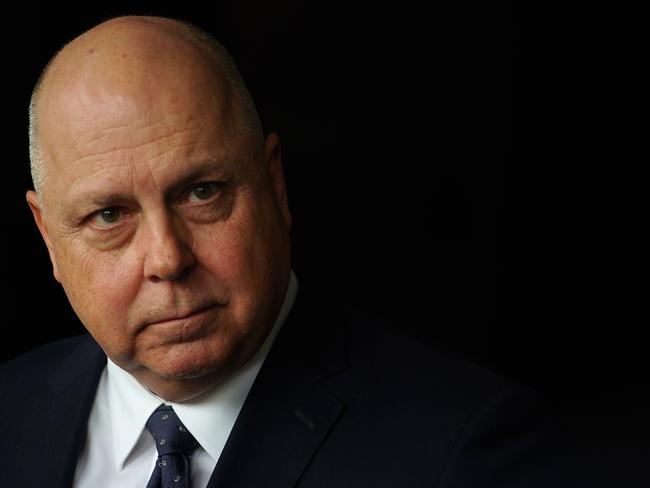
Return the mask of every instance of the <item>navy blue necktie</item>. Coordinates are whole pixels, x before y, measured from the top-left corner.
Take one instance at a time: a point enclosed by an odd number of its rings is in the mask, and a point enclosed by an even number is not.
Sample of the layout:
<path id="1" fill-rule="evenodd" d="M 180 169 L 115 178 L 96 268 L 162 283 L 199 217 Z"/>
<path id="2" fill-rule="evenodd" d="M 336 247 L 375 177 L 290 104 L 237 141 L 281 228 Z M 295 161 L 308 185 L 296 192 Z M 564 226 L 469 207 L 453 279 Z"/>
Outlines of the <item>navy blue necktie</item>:
<path id="1" fill-rule="evenodd" d="M 190 488 L 190 466 L 189 459 L 198 444 L 192 435 L 181 422 L 171 406 L 162 405 L 155 410 L 146 423 L 146 427 L 152 435 L 155 441 L 158 454 L 157 464 L 148 483 L 146 488 Z"/>

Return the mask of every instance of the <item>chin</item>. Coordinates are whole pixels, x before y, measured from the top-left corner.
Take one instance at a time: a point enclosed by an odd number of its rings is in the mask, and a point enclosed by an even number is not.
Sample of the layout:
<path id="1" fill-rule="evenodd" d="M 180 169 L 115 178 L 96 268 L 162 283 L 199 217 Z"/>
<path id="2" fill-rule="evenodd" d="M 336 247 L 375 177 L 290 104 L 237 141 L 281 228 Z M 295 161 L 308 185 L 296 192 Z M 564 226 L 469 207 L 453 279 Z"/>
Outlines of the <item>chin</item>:
<path id="1" fill-rule="evenodd" d="M 189 343 L 184 344 L 177 344 L 168 348 L 161 356 L 154 358 L 149 369 L 162 378 L 172 380 L 194 380 L 206 377 L 216 377 L 230 369 L 232 362 L 230 351 L 221 353 L 212 351 L 204 345 Z"/>

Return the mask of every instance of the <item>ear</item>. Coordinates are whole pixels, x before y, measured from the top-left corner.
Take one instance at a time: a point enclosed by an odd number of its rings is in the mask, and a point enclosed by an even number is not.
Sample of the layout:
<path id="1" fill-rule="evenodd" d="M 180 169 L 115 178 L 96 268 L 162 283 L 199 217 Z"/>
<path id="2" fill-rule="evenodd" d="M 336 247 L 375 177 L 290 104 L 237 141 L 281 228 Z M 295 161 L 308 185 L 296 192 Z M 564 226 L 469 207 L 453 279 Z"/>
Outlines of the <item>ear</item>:
<path id="1" fill-rule="evenodd" d="M 285 180 L 283 172 L 281 150 L 281 146 L 278 134 L 272 133 L 267 136 L 265 143 L 265 160 L 268 173 L 274 194 L 280 208 L 288 230 L 291 230 L 292 218 L 288 205 Z"/>
<path id="2" fill-rule="evenodd" d="M 26 199 L 31 210 L 36 224 L 40 233 L 43 238 L 48 250 L 49 255 L 53 268 L 53 273 L 56 280 L 60 282 L 59 274 L 53 247 L 52 243 L 48 234 L 48 232 L 44 222 L 44 217 L 41 203 L 37 194 L 33 191 L 28 191 L 26 194 Z"/>

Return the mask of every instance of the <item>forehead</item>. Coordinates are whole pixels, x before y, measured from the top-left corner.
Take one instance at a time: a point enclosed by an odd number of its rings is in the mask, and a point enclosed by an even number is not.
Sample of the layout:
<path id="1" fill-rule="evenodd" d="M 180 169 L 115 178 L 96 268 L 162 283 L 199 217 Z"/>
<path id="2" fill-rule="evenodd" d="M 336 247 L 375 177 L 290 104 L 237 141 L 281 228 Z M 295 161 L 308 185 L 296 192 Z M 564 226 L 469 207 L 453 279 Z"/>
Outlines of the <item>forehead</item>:
<path id="1" fill-rule="evenodd" d="M 169 119 L 172 123 L 178 123 L 184 116 L 190 121 L 198 117 L 206 122 L 223 126 L 233 122 L 237 113 L 238 98 L 224 74 L 198 59 L 193 62 L 182 62 L 174 58 L 167 63 L 153 62 L 149 59 L 135 59 L 124 51 L 125 60 L 114 60 L 115 53 L 111 52 L 96 59 L 93 55 L 84 53 L 79 60 L 79 66 L 70 66 L 75 61 L 67 58 L 56 64 L 48 75 L 40 96 L 38 105 L 39 133 L 44 136 L 54 133 L 58 141 L 63 135 L 76 139 L 82 134 L 91 134 L 125 126 L 139 127 Z"/>
<path id="2" fill-rule="evenodd" d="M 248 174 L 254 163 L 255 149 L 227 118 L 215 116 L 213 109 L 202 107 L 189 110 L 162 110 L 157 107 L 148 112 L 134 107 L 132 101 L 118 100 L 108 104 L 100 117 L 90 112 L 84 112 L 59 130 L 59 138 L 47 138 L 46 153 L 49 166 L 44 189 L 46 205 L 64 216 L 76 217 L 99 206 L 110 206 L 121 201 L 159 201 L 183 185 L 200 179 L 241 181 Z"/>
<path id="3" fill-rule="evenodd" d="M 91 104 L 83 96 L 68 104 L 67 113 L 45 124 L 41 138 L 44 152 L 54 171 L 47 171 L 53 175 L 75 172 L 95 171 L 97 167 L 108 168 L 125 163 L 152 162 L 159 160 L 162 164 L 168 158 L 188 158 L 197 153 L 203 158 L 238 152 L 244 144 L 241 131 L 236 130 L 233 121 L 209 103 L 192 105 L 174 100 L 160 101 L 147 106 L 126 97 L 108 97 L 100 102 L 96 96 Z"/>
<path id="4" fill-rule="evenodd" d="M 128 31 L 129 44 L 118 36 L 96 35 L 73 43 L 53 66 L 47 76 L 39 103 L 39 140 L 46 164 L 45 193 L 56 190 L 58 199 L 78 186 L 116 184 L 131 179 L 134 187 L 147 177 L 172 178 L 177 173 L 192 171 L 192 166 L 210 161 L 221 164 L 250 160 L 252 151 L 251 133 L 243 127 L 240 94 L 234 89 L 218 64 L 202 50 L 157 34 L 143 34 L 139 31 Z"/>
<path id="5" fill-rule="evenodd" d="M 125 90 L 109 83 L 78 83 L 56 96 L 50 96 L 42 103 L 41 143 L 48 166 L 48 186 L 52 178 L 67 185 L 72 184 L 70 180 L 94 175 L 123 174 L 126 167 L 163 167 L 173 161 L 176 168 L 181 169 L 180 163 L 192 161 L 247 159 L 250 146 L 246 131 L 241 129 L 239 119 L 236 115 L 234 96 L 227 87 L 212 84 L 209 88 L 195 82 L 180 83 L 154 79 L 147 83 Z"/>
<path id="6" fill-rule="evenodd" d="M 210 146 L 215 150 L 235 145 L 242 134 L 236 128 L 236 123 L 231 104 L 228 100 L 222 102 L 214 97 L 198 97 L 193 94 L 174 92 L 145 92 L 137 95 L 97 91 L 81 90 L 75 93 L 70 93 L 45 109 L 46 115 L 41 126 L 41 137 L 44 147 L 56 161 L 61 159 L 59 155 L 64 154 L 68 161 L 94 157 L 103 154 L 116 153 L 135 156 L 140 153 L 149 153 L 154 149 L 182 149 L 183 144 L 188 146 L 188 150 L 197 145 Z"/>

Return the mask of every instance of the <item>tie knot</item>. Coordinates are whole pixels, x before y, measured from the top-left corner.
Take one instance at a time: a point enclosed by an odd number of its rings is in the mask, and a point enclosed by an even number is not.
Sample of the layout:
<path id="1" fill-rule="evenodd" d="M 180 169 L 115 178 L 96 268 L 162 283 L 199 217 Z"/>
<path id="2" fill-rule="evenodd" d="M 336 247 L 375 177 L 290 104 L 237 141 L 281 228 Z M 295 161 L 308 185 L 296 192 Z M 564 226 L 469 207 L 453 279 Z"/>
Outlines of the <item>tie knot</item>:
<path id="1" fill-rule="evenodd" d="M 155 410 L 146 423 L 146 427 L 152 435 L 155 441 L 159 456 L 171 454 L 181 454 L 185 456 L 190 456 L 198 444 L 192 434 L 187 430 L 178 417 L 171 406 L 162 405 Z"/>

